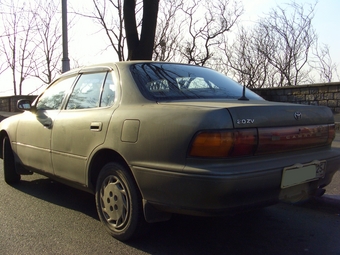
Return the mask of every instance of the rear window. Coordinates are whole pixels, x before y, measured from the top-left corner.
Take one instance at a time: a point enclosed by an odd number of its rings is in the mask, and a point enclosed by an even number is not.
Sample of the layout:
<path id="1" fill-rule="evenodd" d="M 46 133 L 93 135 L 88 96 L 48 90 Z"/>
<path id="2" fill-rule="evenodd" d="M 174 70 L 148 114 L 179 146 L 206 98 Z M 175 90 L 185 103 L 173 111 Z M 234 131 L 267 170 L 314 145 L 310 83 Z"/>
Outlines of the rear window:
<path id="1" fill-rule="evenodd" d="M 215 98 L 237 99 L 241 97 L 242 95 L 243 86 L 237 83 L 226 76 L 214 70 L 198 66 L 194 66 L 181 64 L 159 63 L 139 63 L 131 66 L 130 69 L 131 73 L 141 92 L 147 99 L 159 101 L 189 99 L 217 99 Z M 246 89 L 246 97 L 249 99 L 257 99 L 259 100 L 263 99 L 250 90 Z"/>

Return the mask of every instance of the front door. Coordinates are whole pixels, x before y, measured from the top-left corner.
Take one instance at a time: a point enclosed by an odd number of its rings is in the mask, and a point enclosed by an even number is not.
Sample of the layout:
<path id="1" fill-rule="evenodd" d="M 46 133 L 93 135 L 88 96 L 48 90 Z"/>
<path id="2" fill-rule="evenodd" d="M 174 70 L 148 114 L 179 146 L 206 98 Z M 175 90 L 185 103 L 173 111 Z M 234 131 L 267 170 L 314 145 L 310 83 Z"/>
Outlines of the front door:
<path id="1" fill-rule="evenodd" d="M 18 124 L 17 133 L 17 154 L 22 164 L 29 167 L 48 173 L 53 174 L 53 169 L 52 165 L 50 148 L 52 131 L 54 128 L 54 121 L 59 113 L 65 98 L 66 93 L 70 88 L 75 79 L 75 76 L 64 79 L 58 80 L 49 87 L 38 99 L 34 106 L 34 110 L 25 112 Z"/>

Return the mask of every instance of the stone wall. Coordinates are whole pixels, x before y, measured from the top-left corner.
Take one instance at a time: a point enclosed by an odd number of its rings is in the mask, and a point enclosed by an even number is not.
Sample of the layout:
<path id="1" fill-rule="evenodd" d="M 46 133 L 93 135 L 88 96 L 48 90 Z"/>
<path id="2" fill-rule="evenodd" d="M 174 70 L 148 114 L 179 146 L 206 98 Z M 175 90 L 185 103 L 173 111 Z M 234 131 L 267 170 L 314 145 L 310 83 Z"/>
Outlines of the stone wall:
<path id="1" fill-rule="evenodd" d="M 17 101 L 21 99 L 28 99 L 32 101 L 36 98 L 36 96 L 20 95 L 21 96 L 16 96 L 0 97 L 0 111 L 9 112 L 19 112 L 19 111 L 16 106 L 17 105 Z"/>
<path id="2" fill-rule="evenodd" d="M 265 99 L 270 101 L 285 102 L 289 102 L 294 103 L 311 105 L 328 106 L 335 113 L 340 113 L 340 82 L 334 82 L 332 83 L 317 84 L 307 85 L 303 85 L 271 88 L 253 89 L 253 91 Z"/>

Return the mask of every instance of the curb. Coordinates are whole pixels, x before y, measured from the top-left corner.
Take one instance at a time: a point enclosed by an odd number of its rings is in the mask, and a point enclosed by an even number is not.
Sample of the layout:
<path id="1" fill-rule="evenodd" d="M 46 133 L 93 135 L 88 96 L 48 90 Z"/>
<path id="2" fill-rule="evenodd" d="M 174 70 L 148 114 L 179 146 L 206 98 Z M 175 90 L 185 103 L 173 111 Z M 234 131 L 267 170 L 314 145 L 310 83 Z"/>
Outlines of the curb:
<path id="1" fill-rule="evenodd" d="M 330 205 L 335 208 L 340 209 L 340 195 L 328 195 L 326 194 L 320 197 L 314 195 L 313 200 L 322 204 L 326 205 Z"/>

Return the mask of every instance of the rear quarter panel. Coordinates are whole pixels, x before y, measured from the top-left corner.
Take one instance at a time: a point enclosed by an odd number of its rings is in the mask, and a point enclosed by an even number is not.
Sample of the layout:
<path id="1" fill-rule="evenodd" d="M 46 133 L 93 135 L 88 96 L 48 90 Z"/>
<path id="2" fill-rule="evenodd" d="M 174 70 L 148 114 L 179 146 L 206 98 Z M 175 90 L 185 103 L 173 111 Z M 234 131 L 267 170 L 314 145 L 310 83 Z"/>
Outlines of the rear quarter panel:
<path id="1" fill-rule="evenodd" d="M 106 142 L 106 146 L 113 146 L 115 150 L 123 156 L 130 166 L 135 166 L 163 170 L 182 171 L 186 162 L 186 158 L 188 147 L 195 133 L 200 130 L 209 129 L 219 129 L 232 128 L 233 124 L 227 109 L 209 108 L 200 107 L 161 105 L 154 103 L 143 105 L 120 106 L 115 112 L 108 130 Z M 138 128 L 132 128 L 126 131 L 124 123 L 129 120 L 133 120 L 139 124 Z M 128 137 L 137 137 L 132 141 L 124 141 L 123 136 Z M 126 132 L 135 132 L 135 134 L 126 134 Z"/>

